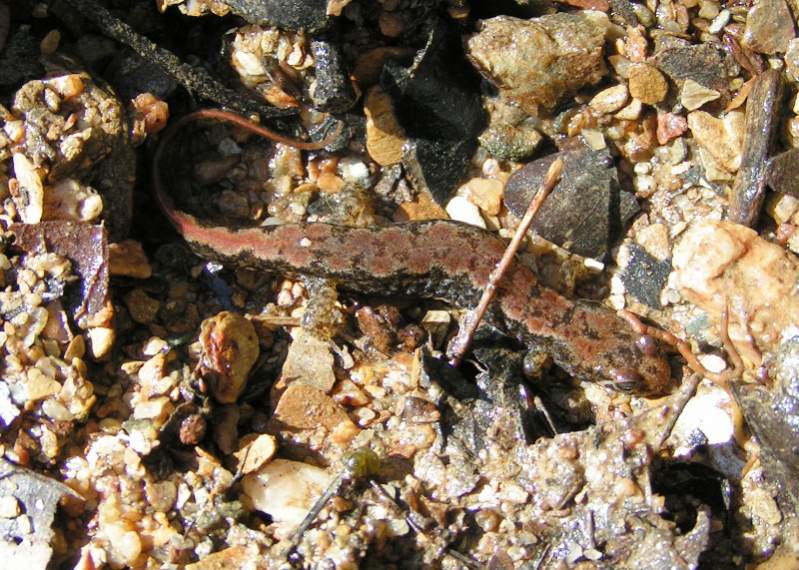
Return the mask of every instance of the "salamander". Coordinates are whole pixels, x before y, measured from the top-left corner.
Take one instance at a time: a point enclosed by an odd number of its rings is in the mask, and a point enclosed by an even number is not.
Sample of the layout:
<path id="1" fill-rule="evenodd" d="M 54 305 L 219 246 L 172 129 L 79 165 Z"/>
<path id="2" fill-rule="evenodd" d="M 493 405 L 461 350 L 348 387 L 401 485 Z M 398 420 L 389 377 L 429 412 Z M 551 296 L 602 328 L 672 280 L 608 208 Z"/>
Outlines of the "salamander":
<path id="1" fill-rule="evenodd" d="M 310 276 L 331 279 L 339 288 L 366 295 L 403 296 L 440 299 L 458 307 L 475 306 L 506 246 L 506 241 L 486 230 L 454 221 L 439 220 L 402 223 L 378 227 L 351 227 L 320 223 L 291 223 L 264 227 L 232 228 L 211 224 L 177 208 L 163 182 L 160 169 L 165 148 L 184 124 L 205 118 L 228 121 L 273 140 L 307 150 L 324 148 L 330 142 L 308 143 L 288 139 L 232 113 L 209 109 L 188 114 L 171 126 L 159 142 L 152 164 L 152 188 L 157 202 L 171 224 L 198 255 L 234 267 L 245 267 L 293 276 Z M 502 280 L 485 318 L 492 326 L 528 345 L 548 350 L 558 366 L 579 379 L 604 382 L 617 389 L 642 394 L 662 393 L 670 383 L 671 369 L 656 339 L 633 330 L 628 322 L 606 307 L 593 302 L 569 299 L 540 284 L 532 268 L 516 261 Z"/>

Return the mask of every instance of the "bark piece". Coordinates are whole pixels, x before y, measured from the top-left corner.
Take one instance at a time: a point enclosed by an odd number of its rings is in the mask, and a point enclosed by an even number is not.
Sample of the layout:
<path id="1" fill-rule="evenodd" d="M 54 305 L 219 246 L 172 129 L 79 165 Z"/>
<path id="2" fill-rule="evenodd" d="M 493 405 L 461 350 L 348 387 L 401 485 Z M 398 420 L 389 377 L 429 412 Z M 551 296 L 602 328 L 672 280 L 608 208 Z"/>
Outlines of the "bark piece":
<path id="1" fill-rule="evenodd" d="M 759 76 L 749 96 L 746 109 L 746 120 L 741 164 L 732 191 L 729 215 L 729 220 L 752 227 L 758 220 L 765 195 L 766 178 L 768 171 L 768 157 L 773 141 L 779 118 L 779 109 L 783 93 L 781 71 L 770 69 Z"/>

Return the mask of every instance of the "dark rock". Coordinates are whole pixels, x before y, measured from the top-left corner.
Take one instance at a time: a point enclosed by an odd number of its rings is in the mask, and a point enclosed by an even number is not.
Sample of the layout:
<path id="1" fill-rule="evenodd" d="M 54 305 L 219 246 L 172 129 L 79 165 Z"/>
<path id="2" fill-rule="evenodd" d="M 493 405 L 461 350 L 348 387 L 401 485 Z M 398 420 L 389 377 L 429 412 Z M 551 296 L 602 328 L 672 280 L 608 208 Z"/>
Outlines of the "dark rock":
<path id="1" fill-rule="evenodd" d="M 421 139 L 411 139 L 405 146 L 403 164 L 410 181 L 417 190 L 427 192 L 442 206 L 447 203 L 468 165 L 469 160 L 477 145 L 471 140 L 456 141 Z"/>
<path id="2" fill-rule="evenodd" d="M 562 178 L 540 209 L 532 224 L 532 229 L 544 238 L 582 256 L 600 258 L 606 255 L 610 244 L 618 235 L 621 229 L 638 210 L 638 204 L 633 195 L 621 190 L 615 165 L 607 150 L 593 151 L 583 146 L 574 149 L 565 150 L 530 163 L 510 177 L 505 187 L 505 204 L 512 213 L 518 217 L 523 216 L 532 198 L 539 188 L 550 165 L 559 155 L 564 161 Z"/>
<path id="3" fill-rule="evenodd" d="M 118 46 L 112 39 L 96 34 L 85 34 L 80 36 L 75 44 L 75 50 L 78 56 L 85 65 L 95 71 L 101 71 L 114 57 L 118 51 Z"/>
<path id="4" fill-rule="evenodd" d="M 225 3 L 238 15 L 253 24 L 268 24 L 284 29 L 297 31 L 302 30 L 312 34 L 320 31 L 328 25 L 329 19 L 326 12 L 327 6 L 327 0 L 226 0 Z"/>
<path id="5" fill-rule="evenodd" d="M 628 244 L 630 255 L 627 265 L 622 273 L 621 278 L 627 292 L 641 302 L 650 307 L 657 309 L 661 309 L 660 296 L 661 292 L 666 283 L 671 270 L 670 260 L 661 261 L 651 255 L 637 244 Z"/>
<path id="6" fill-rule="evenodd" d="M 158 65 L 152 62 L 145 60 L 130 50 L 123 50 L 118 53 L 108 66 L 107 80 L 112 84 L 117 94 L 122 101 L 130 101 L 140 94 L 148 92 L 163 100 L 173 93 L 177 86 L 177 82 Z"/>
<path id="7" fill-rule="evenodd" d="M 15 89 L 24 82 L 42 76 L 44 71 L 39 61 L 39 45 L 35 38 L 31 35 L 29 26 L 23 25 L 9 38 L 0 58 L 0 91 Z"/>
<path id="8" fill-rule="evenodd" d="M 442 23 L 433 23 L 425 47 L 418 52 L 411 66 L 406 68 L 396 61 L 386 62 L 381 78 L 382 86 L 392 99 L 397 118 L 409 141 L 404 152 L 403 163 L 416 190 L 429 192 L 440 204 L 446 203 L 465 172 L 471 157 L 477 146 L 477 136 L 485 129 L 486 119 L 479 95 L 479 78 L 464 58 L 458 35 Z"/>
<path id="9" fill-rule="evenodd" d="M 325 40 L 313 40 L 311 44 L 311 51 L 315 60 L 316 79 L 310 90 L 310 97 L 315 107 L 322 112 L 341 113 L 350 109 L 356 102 L 357 96 L 349 79 L 349 74 L 345 68 L 340 49 L 334 44 Z"/>
<path id="10" fill-rule="evenodd" d="M 610 0 L 610 14 L 611 20 L 620 25 L 636 26 L 639 22 L 635 12 L 633 3 L 628 0 Z"/>
<path id="11" fill-rule="evenodd" d="M 769 163 L 769 171 L 767 177 L 767 184 L 775 191 L 791 195 L 799 198 L 799 149 L 795 148 L 784 152 L 772 158 Z"/>
<path id="12" fill-rule="evenodd" d="M 691 79 L 705 87 L 722 92 L 727 92 L 729 81 L 737 72 L 737 65 L 723 48 L 709 43 L 697 45 L 666 47 L 655 54 L 651 61 L 681 87 L 685 79 Z"/>
<path id="13" fill-rule="evenodd" d="M 102 218 L 107 226 L 110 241 L 119 241 L 125 239 L 129 233 L 133 215 L 133 193 L 136 177 L 136 153 L 126 136 L 115 141 L 107 158 L 96 164 L 85 181 L 102 195 L 104 207 Z"/>
<path id="14" fill-rule="evenodd" d="M 759 385 L 735 383 L 731 385 L 737 401 L 741 407 L 747 424 L 757 438 L 761 448 L 761 455 L 767 479 L 773 482 L 780 490 L 779 499 L 784 512 L 795 512 L 799 506 L 799 336 L 793 335 L 781 342 L 775 360 L 774 371 L 774 384 L 771 390 Z"/>

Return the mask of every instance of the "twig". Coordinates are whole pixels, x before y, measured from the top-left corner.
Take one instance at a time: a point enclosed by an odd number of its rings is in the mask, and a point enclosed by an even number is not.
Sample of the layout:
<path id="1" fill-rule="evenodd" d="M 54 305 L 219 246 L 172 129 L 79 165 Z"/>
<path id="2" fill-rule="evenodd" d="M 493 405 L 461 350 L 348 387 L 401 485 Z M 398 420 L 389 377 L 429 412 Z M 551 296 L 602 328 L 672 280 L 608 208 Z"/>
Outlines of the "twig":
<path id="1" fill-rule="evenodd" d="M 670 435 L 677 421 L 688 402 L 694 395 L 698 386 L 702 379 L 702 375 L 698 373 L 690 374 L 688 379 L 682 385 L 674 403 L 670 405 L 671 411 L 662 430 L 653 447 L 655 451 L 659 450 Z"/>
<path id="2" fill-rule="evenodd" d="M 322 510 L 333 497 L 337 495 L 345 483 L 364 478 L 371 478 L 379 472 L 380 458 L 370 448 L 362 448 L 352 452 L 345 458 L 343 467 L 312 506 L 300 524 L 289 539 L 289 543 L 283 551 L 283 557 L 288 558 L 300 543 L 304 534 Z"/>
<path id="3" fill-rule="evenodd" d="M 550 166 L 542 184 L 529 206 L 503 256 L 489 277 L 488 283 L 477 306 L 465 316 L 460 330 L 449 346 L 450 365 L 454 367 L 459 366 L 488 307 L 495 295 L 498 284 L 510 266 L 523 238 L 525 237 L 535 215 L 560 178 L 563 167 L 563 162 L 561 158 L 557 158 Z"/>
<path id="4" fill-rule="evenodd" d="M 116 40 L 127 45 L 145 60 L 156 64 L 188 90 L 195 92 L 201 96 L 220 105 L 232 108 L 243 113 L 258 113 L 265 117 L 284 116 L 295 112 L 267 106 L 258 101 L 248 98 L 216 81 L 205 69 L 183 63 L 174 53 L 161 47 L 138 33 L 95 0 L 66 0 L 86 18 L 96 25 L 103 33 Z"/>
<path id="5" fill-rule="evenodd" d="M 373 480 L 369 480 L 369 485 L 377 494 L 391 505 L 404 514 L 406 522 L 413 531 L 418 534 L 424 534 L 424 529 L 422 525 L 414 519 L 412 511 L 407 507 L 402 505 L 383 488 L 380 484 Z M 473 559 L 465 555 L 450 547 L 446 547 L 446 552 L 468 567 L 476 570 L 480 570 L 484 567 Z"/>

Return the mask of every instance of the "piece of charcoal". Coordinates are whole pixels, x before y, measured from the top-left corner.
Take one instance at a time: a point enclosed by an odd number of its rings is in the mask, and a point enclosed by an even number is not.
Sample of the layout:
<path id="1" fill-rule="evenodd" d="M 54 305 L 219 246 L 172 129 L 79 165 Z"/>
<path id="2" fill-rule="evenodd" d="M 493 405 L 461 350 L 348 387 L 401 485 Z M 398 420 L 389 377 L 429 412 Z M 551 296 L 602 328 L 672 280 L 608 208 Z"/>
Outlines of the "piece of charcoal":
<path id="1" fill-rule="evenodd" d="M 226 4 L 238 15 L 253 24 L 268 24 L 283 29 L 295 31 L 303 30 L 312 34 L 320 31 L 328 25 L 329 19 L 327 12 L 327 0 L 226 0 Z"/>
<path id="2" fill-rule="evenodd" d="M 621 276 L 622 281 L 628 293 L 647 306 L 657 309 L 661 309 L 660 295 L 671 271 L 671 264 L 669 260 L 661 261 L 652 256 L 637 244 L 629 244 L 630 258 Z"/>
<path id="3" fill-rule="evenodd" d="M 470 159 L 477 146 L 477 138 L 487 124 L 479 93 L 479 77 L 465 60 L 458 36 L 444 23 L 438 22 L 431 25 L 426 44 L 417 54 L 410 67 L 406 67 L 395 61 L 388 61 L 381 76 L 381 84 L 392 100 L 397 117 L 409 140 L 404 152 L 403 163 L 416 190 L 429 192 L 438 203 L 445 204 L 456 188 L 457 183 L 464 175 Z"/>

